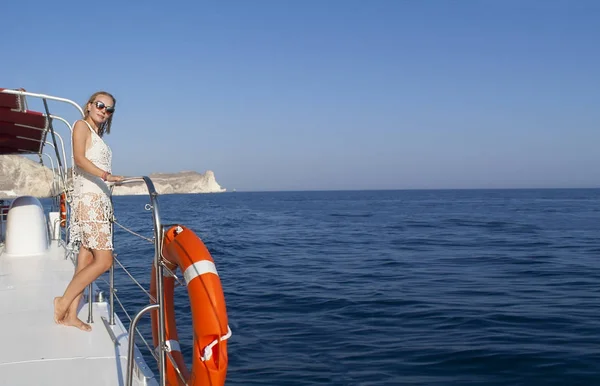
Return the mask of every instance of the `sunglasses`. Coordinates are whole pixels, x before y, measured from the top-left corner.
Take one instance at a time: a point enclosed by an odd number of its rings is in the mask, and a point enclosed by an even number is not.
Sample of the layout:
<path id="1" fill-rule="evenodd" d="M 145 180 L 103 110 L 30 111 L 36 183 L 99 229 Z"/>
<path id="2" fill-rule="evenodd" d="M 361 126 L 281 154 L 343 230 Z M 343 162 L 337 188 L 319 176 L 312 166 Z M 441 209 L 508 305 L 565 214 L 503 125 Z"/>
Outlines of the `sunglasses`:
<path id="1" fill-rule="evenodd" d="M 99 101 L 95 101 L 97 102 L 93 102 L 96 107 L 100 110 L 106 109 L 106 112 L 110 114 L 111 114 L 115 112 L 115 108 L 112 106 L 106 106 L 103 102 Z"/>

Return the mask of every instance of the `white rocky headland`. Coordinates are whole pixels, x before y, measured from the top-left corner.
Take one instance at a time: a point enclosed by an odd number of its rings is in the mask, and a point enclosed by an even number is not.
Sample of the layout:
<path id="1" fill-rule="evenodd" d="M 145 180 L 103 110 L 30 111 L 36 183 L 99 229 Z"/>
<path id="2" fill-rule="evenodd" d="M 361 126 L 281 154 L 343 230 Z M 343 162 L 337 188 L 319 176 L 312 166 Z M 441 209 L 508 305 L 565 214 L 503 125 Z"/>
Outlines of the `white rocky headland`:
<path id="1" fill-rule="evenodd" d="M 38 197 L 50 197 L 52 193 L 52 186 L 53 174 L 51 169 L 20 155 L 1 155 L 0 160 L 0 198 L 8 198 L 23 195 L 30 195 Z M 217 193 L 227 191 L 218 184 L 212 171 L 208 170 L 204 173 L 189 171 L 174 173 L 155 173 L 149 175 L 156 189 L 159 194 L 190 193 Z M 148 194 L 145 185 L 141 182 L 114 187 L 114 195 L 139 195 Z M 70 171 L 68 178 L 70 184 Z"/>

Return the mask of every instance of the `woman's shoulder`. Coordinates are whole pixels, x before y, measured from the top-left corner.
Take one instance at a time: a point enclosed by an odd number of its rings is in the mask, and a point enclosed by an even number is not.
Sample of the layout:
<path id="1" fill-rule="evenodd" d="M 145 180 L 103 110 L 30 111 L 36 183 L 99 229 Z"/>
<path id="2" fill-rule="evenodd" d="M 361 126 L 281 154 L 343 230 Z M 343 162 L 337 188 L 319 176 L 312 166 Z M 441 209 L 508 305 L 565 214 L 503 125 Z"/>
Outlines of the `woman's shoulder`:
<path id="1" fill-rule="evenodd" d="M 90 129 L 84 120 L 78 120 L 74 123 L 73 128 L 73 134 L 75 134 L 87 136 L 91 135 L 91 133 Z"/>
<path id="2" fill-rule="evenodd" d="M 81 119 L 76 121 L 75 122 L 73 126 L 73 130 L 80 130 L 85 129 L 86 131 L 90 131 L 90 129 L 88 125 L 84 120 Z"/>

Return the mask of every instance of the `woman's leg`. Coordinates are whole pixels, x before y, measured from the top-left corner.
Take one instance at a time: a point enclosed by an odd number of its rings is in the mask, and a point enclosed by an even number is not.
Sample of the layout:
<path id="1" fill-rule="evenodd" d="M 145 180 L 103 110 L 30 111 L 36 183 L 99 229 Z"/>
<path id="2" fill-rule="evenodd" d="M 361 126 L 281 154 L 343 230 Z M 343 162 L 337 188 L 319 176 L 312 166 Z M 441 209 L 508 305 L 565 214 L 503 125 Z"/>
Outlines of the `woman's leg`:
<path id="1" fill-rule="evenodd" d="M 78 309 L 79 305 L 83 292 L 78 294 L 70 305 L 62 322 L 65 326 L 73 326 L 81 329 L 85 331 L 91 331 L 91 326 L 85 323 L 78 318 Z M 74 276 L 78 274 L 81 270 L 88 266 L 93 260 L 93 255 L 91 250 L 82 246 L 81 246 L 79 251 L 76 270 L 75 271 Z"/>
<path id="2" fill-rule="evenodd" d="M 63 321 L 68 308 L 77 296 L 91 283 L 110 268 L 113 262 L 113 254 L 111 250 L 92 250 L 93 257 L 93 261 L 75 275 L 67 287 L 62 297 L 56 297 L 54 300 L 54 318 L 56 323 L 59 323 Z"/>

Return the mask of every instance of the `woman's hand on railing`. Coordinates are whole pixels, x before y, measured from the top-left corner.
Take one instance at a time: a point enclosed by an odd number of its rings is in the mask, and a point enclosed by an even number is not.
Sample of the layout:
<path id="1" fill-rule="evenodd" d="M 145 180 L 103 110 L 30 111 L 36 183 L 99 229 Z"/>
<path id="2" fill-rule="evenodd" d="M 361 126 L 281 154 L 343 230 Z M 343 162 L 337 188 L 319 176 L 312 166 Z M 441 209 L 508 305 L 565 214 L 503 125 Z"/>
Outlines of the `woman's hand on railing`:
<path id="1" fill-rule="evenodd" d="M 107 182 L 117 183 L 123 181 L 125 177 L 116 175 L 109 174 L 107 177 Z"/>
<path id="2" fill-rule="evenodd" d="M 114 177 L 119 177 L 120 179 L 116 181 L 108 181 L 106 182 L 111 182 L 111 185 L 116 186 L 124 185 L 129 183 L 140 182 L 144 182 L 144 181 L 143 177 L 130 177 L 120 176 L 116 176 Z"/>
<path id="3" fill-rule="evenodd" d="M 108 183 L 111 187 L 120 186 L 131 183 L 144 183 L 146 186 L 149 194 L 153 197 L 157 195 L 156 190 L 152 181 L 149 177 L 145 176 L 139 177 L 126 177 L 118 176 L 121 178 L 117 181 Z"/>

